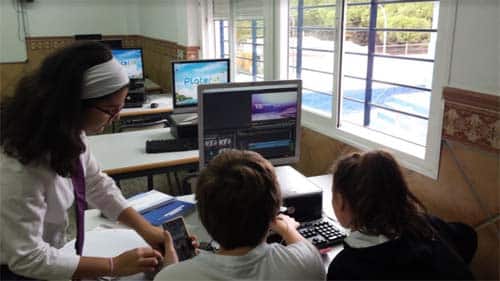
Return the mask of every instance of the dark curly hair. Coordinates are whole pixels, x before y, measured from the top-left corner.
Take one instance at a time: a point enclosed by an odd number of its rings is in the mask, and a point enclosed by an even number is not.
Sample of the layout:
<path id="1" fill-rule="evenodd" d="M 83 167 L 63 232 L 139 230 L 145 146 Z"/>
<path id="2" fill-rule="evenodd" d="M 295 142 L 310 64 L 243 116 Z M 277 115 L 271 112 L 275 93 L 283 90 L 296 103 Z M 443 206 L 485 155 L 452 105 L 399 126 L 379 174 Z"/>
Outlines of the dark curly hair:
<path id="1" fill-rule="evenodd" d="M 23 164 L 35 163 L 40 164 L 46 164 L 58 174 L 62 176 L 69 176 L 74 171 L 75 161 L 81 153 L 85 151 L 85 146 L 81 139 L 81 135 L 83 127 L 83 110 L 86 106 L 81 100 L 84 75 L 85 71 L 91 67 L 113 59 L 110 49 L 104 45 L 97 42 L 84 42 L 73 44 L 57 51 L 45 58 L 40 67 L 20 80 L 17 86 L 14 96 L 3 101 L 1 111 L 0 144 L 6 154 L 17 159 Z"/>
<path id="2" fill-rule="evenodd" d="M 384 235 L 391 239 L 404 235 L 417 239 L 434 239 L 434 231 L 428 222 L 425 207 L 410 191 L 400 168 L 397 162 L 390 153 L 378 150 L 362 153 L 353 153 L 346 156 L 337 161 L 333 168 L 333 192 L 338 193 L 348 204 L 352 213 L 352 219 L 351 224 L 353 228 L 372 235 Z"/>
<path id="3" fill-rule="evenodd" d="M 281 201 L 281 192 L 272 165 L 257 153 L 249 151 L 231 150 L 226 150 L 210 161 L 206 168 L 202 170 L 196 186 L 196 192 L 197 208 L 200 220 L 211 236 L 216 241 L 226 250 L 247 246 L 254 247 L 261 243 L 267 234 L 272 219 L 277 215 Z"/>

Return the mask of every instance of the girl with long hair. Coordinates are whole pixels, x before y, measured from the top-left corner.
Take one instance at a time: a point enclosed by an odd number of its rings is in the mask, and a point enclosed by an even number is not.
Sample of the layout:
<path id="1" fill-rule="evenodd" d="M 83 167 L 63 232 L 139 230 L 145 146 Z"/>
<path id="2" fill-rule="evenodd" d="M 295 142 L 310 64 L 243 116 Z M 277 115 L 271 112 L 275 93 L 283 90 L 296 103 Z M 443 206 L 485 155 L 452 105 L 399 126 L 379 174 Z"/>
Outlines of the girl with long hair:
<path id="1" fill-rule="evenodd" d="M 353 153 L 342 158 L 333 166 L 333 206 L 337 219 L 343 227 L 350 229 L 350 234 L 344 239 L 344 248 L 329 265 L 328 280 L 365 279 L 433 280 L 442 279 L 474 279 L 466 264 L 471 260 L 477 245 L 477 239 L 474 230 L 465 224 L 457 223 L 448 223 L 427 214 L 425 207 L 409 189 L 398 163 L 389 153 L 382 151 L 373 151 L 364 153 Z"/>
<path id="2" fill-rule="evenodd" d="M 37 70 L 21 79 L 13 97 L 3 101 L 1 111 L 0 153 L 1 201 L 0 259 L 2 279 L 73 279 L 128 275 L 144 271 L 152 271 L 162 258 L 159 250 L 163 246 L 165 233 L 159 228 L 153 227 L 129 206 L 113 180 L 102 172 L 88 148 L 86 141 L 86 133 L 100 132 L 118 116 L 127 94 L 129 79 L 124 69 L 113 57 L 108 47 L 96 42 L 84 42 L 63 48 L 48 56 Z M 101 210 L 108 218 L 116 219 L 136 230 L 152 247 L 130 250 L 112 258 L 82 257 L 84 237 L 84 211 L 88 204 Z M 68 210 L 72 205 L 75 201 L 77 233 L 75 254 L 67 254 L 59 249 L 65 244 L 65 231 L 68 224 Z"/>

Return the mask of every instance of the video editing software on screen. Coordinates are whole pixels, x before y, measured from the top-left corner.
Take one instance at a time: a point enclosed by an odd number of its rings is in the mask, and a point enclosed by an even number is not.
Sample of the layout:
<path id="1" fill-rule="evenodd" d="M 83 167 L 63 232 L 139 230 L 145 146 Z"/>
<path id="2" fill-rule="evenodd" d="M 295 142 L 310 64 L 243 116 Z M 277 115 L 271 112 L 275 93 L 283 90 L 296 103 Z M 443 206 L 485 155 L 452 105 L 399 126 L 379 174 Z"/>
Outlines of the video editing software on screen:
<path id="1" fill-rule="evenodd" d="M 251 90 L 217 93 L 208 93 L 203 96 L 203 130 L 204 160 L 205 164 L 219 153 L 221 149 L 233 148 L 256 151 L 269 160 L 280 158 L 295 157 L 298 101 L 298 93 L 296 88 L 275 88 L 277 89 Z"/>

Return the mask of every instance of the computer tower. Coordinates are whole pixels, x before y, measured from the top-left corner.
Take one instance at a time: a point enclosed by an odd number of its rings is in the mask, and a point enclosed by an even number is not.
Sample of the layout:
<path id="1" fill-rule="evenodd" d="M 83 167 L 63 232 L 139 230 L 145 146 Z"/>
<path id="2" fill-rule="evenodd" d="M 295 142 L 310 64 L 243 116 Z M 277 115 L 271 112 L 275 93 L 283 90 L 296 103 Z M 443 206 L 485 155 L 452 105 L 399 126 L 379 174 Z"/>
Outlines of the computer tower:
<path id="1" fill-rule="evenodd" d="M 174 137 L 179 139 L 186 138 L 192 139 L 198 137 L 198 117 L 197 113 L 182 113 L 178 114 L 172 114 L 168 117 L 171 128 L 171 133 Z"/>
<path id="2" fill-rule="evenodd" d="M 292 167 L 290 166 L 280 166 L 275 168 L 275 170 L 281 189 L 283 202 L 283 206 L 288 208 L 287 214 L 293 217 L 299 222 L 306 222 L 322 218 L 322 189 L 311 182 L 303 175 Z"/>

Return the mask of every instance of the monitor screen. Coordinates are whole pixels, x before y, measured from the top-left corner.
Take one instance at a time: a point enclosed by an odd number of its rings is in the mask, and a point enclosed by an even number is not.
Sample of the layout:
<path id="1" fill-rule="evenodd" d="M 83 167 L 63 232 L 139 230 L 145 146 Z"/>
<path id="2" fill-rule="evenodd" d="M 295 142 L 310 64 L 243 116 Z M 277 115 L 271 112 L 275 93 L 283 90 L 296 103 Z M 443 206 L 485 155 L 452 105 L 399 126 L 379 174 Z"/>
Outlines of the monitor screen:
<path id="1" fill-rule="evenodd" d="M 214 59 L 210 60 L 206 60 L 176 61 L 172 62 L 173 84 L 173 105 L 177 112 L 196 112 L 198 103 L 197 98 L 197 86 L 203 84 L 228 83 L 230 80 L 230 72 L 229 59 Z"/>
<path id="2" fill-rule="evenodd" d="M 144 79 L 143 72 L 143 67 L 142 48 L 125 48 L 123 49 L 112 49 L 112 53 L 115 59 L 117 59 L 125 68 L 127 72 L 130 79 Z"/>
<path id="3" fill-rule="evenodd" d="M 198 125 L 200 169 L 202 168 L 223 149 L 231 148 L 256 151 L 275 165 L 296 163 L 299 159 L 300 133 L 301 80 L 286 80 L 284 81 L 270 81 L 243 83 L 232 83 L 216 85 L 204 85 L 199 87 L 198 96 L 201 105 L 198 109 L 199 120 Z"/>

